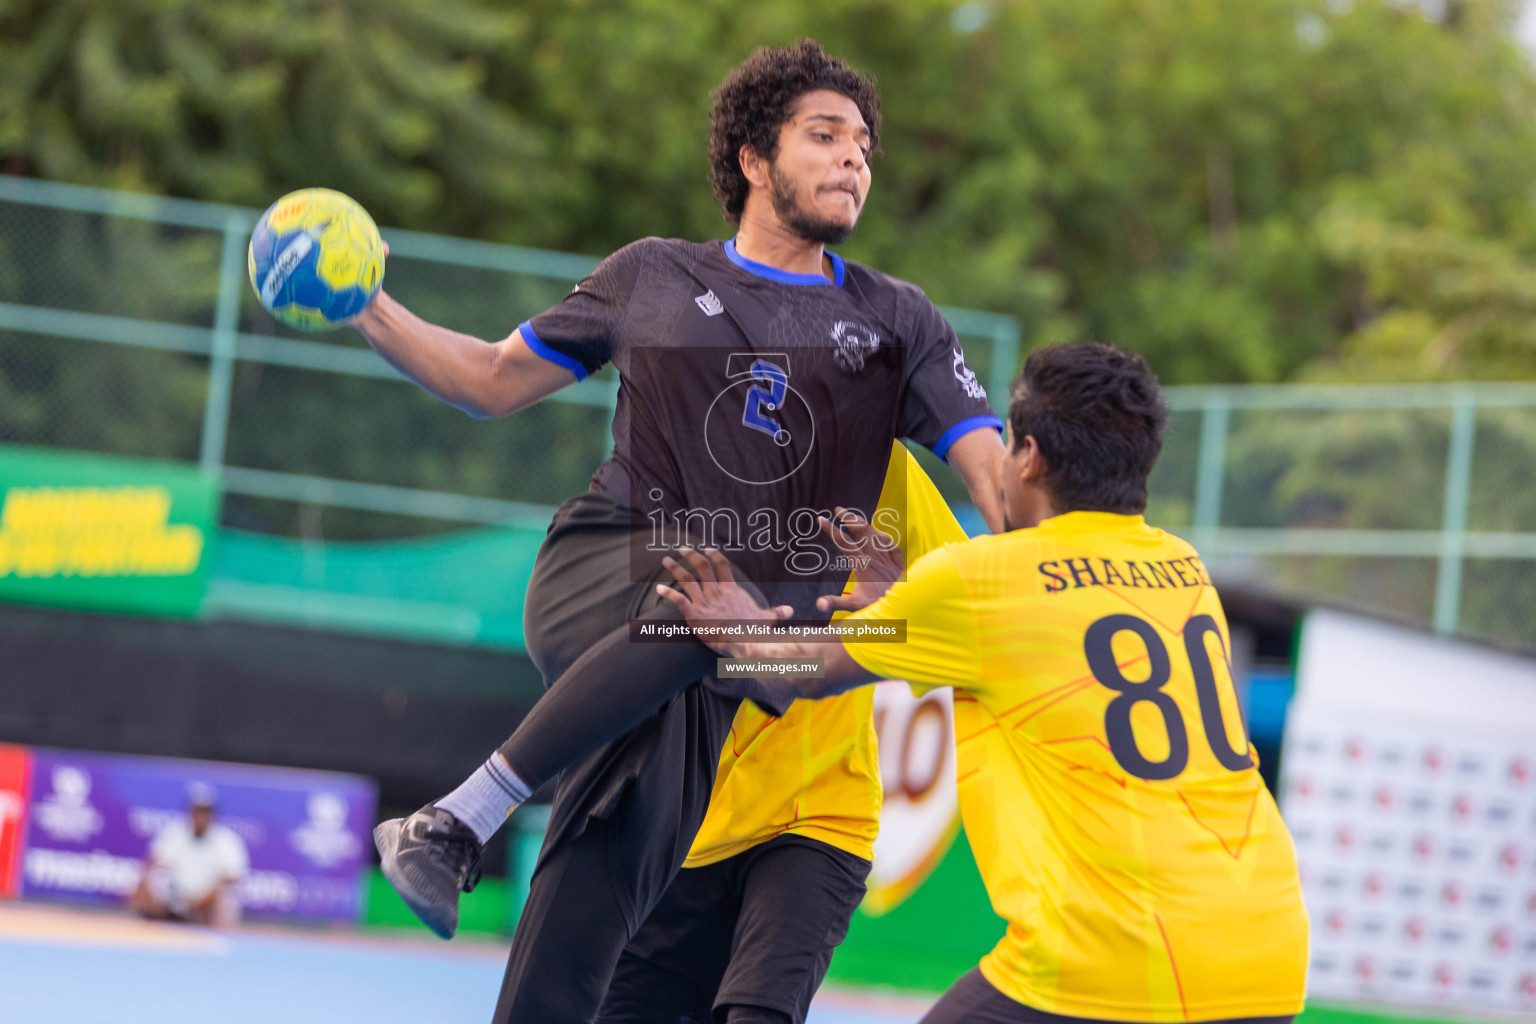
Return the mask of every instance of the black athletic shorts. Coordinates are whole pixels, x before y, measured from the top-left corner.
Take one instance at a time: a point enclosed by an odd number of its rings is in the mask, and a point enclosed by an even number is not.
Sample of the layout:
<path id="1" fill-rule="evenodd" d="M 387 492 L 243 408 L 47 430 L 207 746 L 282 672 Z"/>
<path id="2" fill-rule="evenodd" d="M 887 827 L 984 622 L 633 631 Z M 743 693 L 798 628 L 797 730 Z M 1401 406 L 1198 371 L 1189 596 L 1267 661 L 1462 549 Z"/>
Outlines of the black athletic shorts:
<path id="1" fill-rule="evenodd" d="M 668 885 L 688 851 L 707 806 L 720 753 L 740 702 L 706 687 L 694 687 L 675 698 L 642 725 L 561 774 L 544 846 L 545 852 L 582 833 L 590 821 L 623 818 L 609 829 L 614 887 L 632 934 Z M 682 619 L 672 605 L 655 593 L 655 582 L 673 579 L 660 563 L 660 551 L 649 568 L 637 563 L 624 511 L 612 499 L 592 491 L 566 501 L 538 555 L 527 591 L 524 614 L 526 650 L 549 686 L 599 639 L 643 616 L 661 614 Z"/>
<path id="2" fill-rule="evenodd" d="M 561 773 L 529 895 L 517 927 L 493 1021 L 497 1024 L 563 1024 L 591 1020 L 600 1006 L 622 951 L 675 877 L 706 814 L 720 753 L 741 700 L 684 681 L 685 688 L 637 727 Z M 675 615 L 677 609 L 655 594 L 654 583 L 664 572 L 657 552 L 653 578 L 646 580 L 631 561 L 630 534 L 611 500 L 591 492 L 566 503 L 540 551 L 529 586 L 525 610 L 525 637 L 529 655 L 549 683 L 554 681 L 591 647 L 638 616 Z M 624 670 L 643 673 L 650 659 L 642 652 L 630 652 Z M 713 656 L 705 652 L 697 679 L 713 669 Z"/>
<path id="3" fill-rule="evenodd" d="M 682 870 L 624 951 L 597 1020 L 599 1024 L 703 1024 L 723 1020 L 729 1006 L 754 1006 L 779 1011 L 797 1024 L 803 1024 L 811 1001 L 825 976 L 834 950 L 846 935 L 853 912 L 864 896 L 870 862 L 814 839 L 785 834 L 716 864 Z"/>
<path id="4" fill-rule="evenodd" d="M 1108 1021 L 1047 1013 L 1018 1002 L 1006 996 L 988 982 L 978 968 L 973 968 L 959 979 L 921 1020 L 920 1024 L 1116 1024 Z M 1282 1016 L 1237 1018 L 1207 1021 L 1203 1024 L 1291 1024 L 1295 1015 Z"/>

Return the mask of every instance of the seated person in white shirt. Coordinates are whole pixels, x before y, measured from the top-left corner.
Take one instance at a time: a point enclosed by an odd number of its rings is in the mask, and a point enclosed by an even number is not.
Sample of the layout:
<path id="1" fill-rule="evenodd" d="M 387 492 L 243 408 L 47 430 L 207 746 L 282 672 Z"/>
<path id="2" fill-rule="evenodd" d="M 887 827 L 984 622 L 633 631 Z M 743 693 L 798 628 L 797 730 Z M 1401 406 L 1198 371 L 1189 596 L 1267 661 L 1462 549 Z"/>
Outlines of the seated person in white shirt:
<path id="1" fill-rule="evenodd" d="M 220 927 L 233 927 L 239 923 L 241 911 L 237 888 L 248 872 L 249 864 L 245 843 L 233 830 L 213 822 L 215 795 L 211 787 L 198 783 L 189 787 L 189 819 L 173 821 L 162 828 L 150 845 L 143 876 L 129 899 L 130 909 L 149 919 L 174 920 Z"/>

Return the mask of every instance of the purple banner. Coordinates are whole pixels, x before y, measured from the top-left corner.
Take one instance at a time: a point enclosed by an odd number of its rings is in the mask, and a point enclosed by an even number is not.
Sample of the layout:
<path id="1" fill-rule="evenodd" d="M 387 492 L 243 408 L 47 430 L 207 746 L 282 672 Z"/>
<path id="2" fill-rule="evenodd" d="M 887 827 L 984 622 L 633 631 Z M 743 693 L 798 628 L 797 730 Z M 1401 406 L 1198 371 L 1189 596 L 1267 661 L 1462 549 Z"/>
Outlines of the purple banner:
<path id="1" fill-rule="evenodd" d="M 36 748 L 22 876 L 22 896 L 121 903 L 138 883 L 149 844 L 166 824 L 186 820 L 190 785 L 210 786 L 217 795 L 215 822 L 232 830 L 246 843 L 251 869 L 240 890 L 245 912 L 262 916 L 353 921 L 361 914 L 362 871 L 367 864 L 368 839 L 376 811 L 377 791 L 372 779 L 345 774 L 163 758 L 89 754 Z"/>

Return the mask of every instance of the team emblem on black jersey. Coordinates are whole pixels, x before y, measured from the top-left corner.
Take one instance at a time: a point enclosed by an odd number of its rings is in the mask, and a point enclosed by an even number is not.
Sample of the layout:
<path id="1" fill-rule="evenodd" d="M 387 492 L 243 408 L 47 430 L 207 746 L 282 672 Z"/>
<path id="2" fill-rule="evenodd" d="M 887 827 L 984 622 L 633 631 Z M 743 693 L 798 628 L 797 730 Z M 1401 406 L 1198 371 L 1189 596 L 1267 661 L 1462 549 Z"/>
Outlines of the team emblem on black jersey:
<path id="1" fill-rule="evenodd" d="M 728 352 L 725 375 L 730 382 L 716 398 L 705 415 L 704 444 L 716 466 L 737 482 L 754 485 L 769 485 L 783 480 L 803 466 L 815 443 L 815 420 L 805 400 L 791 382 L 791 364 L 787 353 Z"/>
<path id="2" fill-rule="evenodd" d="M 857 372 L 862 369 L 869 355 L 879 347 L 879 337 L 876 333 L 853 322 L 840 320 L 832 326 L 831 336 L 836 345 L 834 360 L 840 367 L 850 372 Z"/>

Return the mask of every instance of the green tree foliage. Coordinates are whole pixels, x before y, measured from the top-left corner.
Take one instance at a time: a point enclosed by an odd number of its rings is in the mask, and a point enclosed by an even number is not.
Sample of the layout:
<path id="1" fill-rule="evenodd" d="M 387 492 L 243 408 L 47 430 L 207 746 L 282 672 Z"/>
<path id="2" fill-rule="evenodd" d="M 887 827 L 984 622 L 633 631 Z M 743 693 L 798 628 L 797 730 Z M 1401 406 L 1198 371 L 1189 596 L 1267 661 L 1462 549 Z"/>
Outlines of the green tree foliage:
<path id="1" fill-rule="evenodd" d="M 1358 380 L 1529 379 L 1536 375 L 1536 267 L 1524 260 L 1517 239 L 1440 224 L 1421 226 L 1398 223 L 1345 208 L 1324 221 L 1323 245 L 1341 263 L 1359 270 L 1359 325 L 1332 357 L 1311 368 L 1310 375 L 1322 380 Z"/>
<path id="2" fill-rule="evenodd" d="M 369 0 L 365 3 L 276 0 L 12 0 L 0 4 L 0 167 L 13 173 L 259 205 L 300 184 L 346 188 L 390 223 L 416 227 L 465 226 L 480 209 L 515 218 L 541 202 L 540 181 L 523 181 L 509 170 L 539 163 L 541 130 L 520 124 L 513 109 L 487 95 L 487 67 L 512 65 L 527 52 L 523 18 L 496 5 L 455 0 Z"/>
<path id="3" fill-rule="evenodd" d="M 697 237 L 726 233 L 704 179 L 709 90 L 753 46 L 811 34 L 880 78 L 889 120 L 869 211 L 849 253 L 924 284 L 938 300 L 1019 314 L 1033 343 L 1089 335 L 1146 351 L 1168 382 L 1285 380 L 1300 373 L 1401 378 L 1523 375 L 1531 363 L 1522 305 L 1530 291 L 1531 168 L 1536 167 L 1536 75 L 1510 36 L 1511 6 L 1502 0 L 1464 0 L 1437 22 L 1400 0 L 985 0 L 974 2 L 567 0 L 326 0 L 0 0 L 0 168 L 19 173 L 260 205 L 291 187 L 326 184 L 356 194 L 383 223 L 601 254 L 645 233 Z"/>

